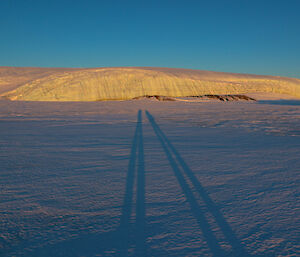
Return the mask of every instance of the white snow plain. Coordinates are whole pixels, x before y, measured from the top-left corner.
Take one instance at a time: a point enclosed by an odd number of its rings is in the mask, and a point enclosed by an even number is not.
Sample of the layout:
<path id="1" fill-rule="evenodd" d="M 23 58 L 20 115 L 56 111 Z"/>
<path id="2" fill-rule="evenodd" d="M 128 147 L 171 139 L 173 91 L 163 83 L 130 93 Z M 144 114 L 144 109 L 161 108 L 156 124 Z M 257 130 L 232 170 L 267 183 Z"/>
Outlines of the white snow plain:
<path id="1" fill-rule="evenodd" d="M 250 103 L 246 102 L 207 103 L 157 102 L 142 100 L 140 101 L 75 103 L 20 102 L 0 101 L 0 184 L 1 190 L 0 213 L 0 255 L 4 257 L 16 256 L 205 256 L 299 256 L 300 212 L 299 192 L 300 142 L 300 102 L 295 100 L 267 100 Z"/>

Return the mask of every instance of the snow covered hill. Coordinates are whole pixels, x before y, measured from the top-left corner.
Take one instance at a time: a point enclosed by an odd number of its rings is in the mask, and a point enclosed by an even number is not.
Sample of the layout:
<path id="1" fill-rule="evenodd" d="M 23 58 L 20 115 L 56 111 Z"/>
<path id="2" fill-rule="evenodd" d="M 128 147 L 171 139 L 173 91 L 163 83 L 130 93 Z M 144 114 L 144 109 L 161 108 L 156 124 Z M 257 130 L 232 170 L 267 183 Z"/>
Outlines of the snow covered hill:
<path id="1" fill-rule="evenodd" d="M 0 67 L 0 91 L 2 97 L 12 100 L 39 101 L 88 101 L 111 100 L 125 100 L 146 95 L 160 95 L 174 97 L 195 96 L 209 94 L 236 94 L 260 92 L 270 92 L 291 95 L 300 98 L 300 79 L 287 78 L 279 77 L 228 73 L 194 70 L 167 68 L 95 68 L 86 69 L 42 68 L 18 68 Z"/>

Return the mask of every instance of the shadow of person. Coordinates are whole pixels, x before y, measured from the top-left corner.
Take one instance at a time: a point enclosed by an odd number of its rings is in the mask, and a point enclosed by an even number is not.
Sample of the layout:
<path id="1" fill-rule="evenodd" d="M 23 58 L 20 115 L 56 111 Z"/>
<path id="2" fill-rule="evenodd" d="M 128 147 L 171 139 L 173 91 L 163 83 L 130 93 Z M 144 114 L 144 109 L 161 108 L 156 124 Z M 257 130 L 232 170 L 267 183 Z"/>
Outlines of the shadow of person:
<path id="1" fill-rule="evenodd" d="M 184 193 L 194 215 L 201 229 L 211 251 L 214 256 L 226 256 L 225 252 L 222 250 L 207 221 L 203 212 L 186 180 L 183 175 L 184 173 L 188 177 L 194 187 L 206 205 L 207 208 L 213 216 L 216 222 L 223 233 L 226 239 L 231 246 L 233 256 L 249 256 L 245 249 L 216 205 L 187 164 L 160 128 L 151 114 L 146 110 L 146 114 L 151 125 L 160 142 L 173 169 L 175 177 L 176 177 Z"/>
<path id="2" fill-rule="evenodd" d="M 120 223 L 117 229 L 99 234 L 91 234 L 83 235 L 74 239 L 65 240 L 61 242 L 36 249 L 30 253 L 30 256 L 41 256 L 45 257 L 62 256 L 66 257 L 67 256 L 104 256 L 111 255 L 124 257 L 129 255 L 129 250 L 131 251 L 129 256 L 147 256 L 146 240 L 146 236 L 145 232 L 146 226 L 145 216 L 146 212 L 145 205 L 145 175 L 144 152 L 143 138 L 142 119 L 142 113 L 139 109 L 137 117 L 136 127 L 132 143 L 126 178 L 125 192 L 121 212 Z M 135 177 L 137 181 L 136 198 L 136 219 L 134 223 L 131 220 L 133 205 L 133 197 L 134 191 Z"/>

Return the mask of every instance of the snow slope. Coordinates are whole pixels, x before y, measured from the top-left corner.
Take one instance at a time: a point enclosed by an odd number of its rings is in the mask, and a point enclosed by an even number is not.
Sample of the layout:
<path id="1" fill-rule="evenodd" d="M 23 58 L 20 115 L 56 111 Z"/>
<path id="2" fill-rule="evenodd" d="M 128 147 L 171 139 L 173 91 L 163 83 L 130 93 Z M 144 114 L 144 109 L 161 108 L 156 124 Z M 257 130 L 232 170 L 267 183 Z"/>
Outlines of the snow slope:
<path id="1" fill-rule="evenodd" d="M 91 69 L 62 69 L 54 70 L 40 69 L 41 77 L 36 76 L 38 71 L 34 72 L 31 80 L 23 79 L 23 83 L 19 78 L 17 81 L 18 86 L 12 90 L 2 93 L 3 97 L 13 100 L 40 101 L 88 101 L 111 100 L 123 100 L 146 95 L 160 95 L 174 97 L 190 96 L 208 94 L 235 94 L 259 92 L 270 92 L 284 94 L 288 94 L 300 98 L 300 79 L 295 79 L 270 76 L 264 76 L 203 71 L 194 70 L 163 68 L 95 68 Z M 10 86 L 15 75 L 5 77 L 5 72 L 3 72 L 0 82 L 0 88 L 8 84 L 8 82 Z M 23 72 L 27 68 L 14 68 L 16 73 L 19 69 Z M 7 67 L 6 72 L 11 70 Z"/>

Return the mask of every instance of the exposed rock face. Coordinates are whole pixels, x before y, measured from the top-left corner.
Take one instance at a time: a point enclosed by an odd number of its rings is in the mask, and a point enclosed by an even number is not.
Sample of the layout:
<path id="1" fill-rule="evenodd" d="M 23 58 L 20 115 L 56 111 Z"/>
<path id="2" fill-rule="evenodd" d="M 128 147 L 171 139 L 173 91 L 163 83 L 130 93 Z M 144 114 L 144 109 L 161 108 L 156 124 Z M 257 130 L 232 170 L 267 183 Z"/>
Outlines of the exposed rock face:
<path id="1" fill-rule="evenodd" d="M 222 101 L 256 101 L 255 99 L 245 95 L 205 95 L 203 96 L 193 96 L 191 97 L 203 98 L 216 99 Z"/>
<path id="2" fill-rule="evenodd" d="M 133 100 L 146 99 L 152 99 L 160 101 L 176 101 L 176 98 L 169 97 L 157 95 L 152 96 L 146 95 L 145 96 L 135 97 L 134 96 Z"/>
<path id="3" fill-rule="evenodd" d="M 245 95 L 203 95 L 201 96 L 191 96 L 186 98 L 188 98 L 207 99 L 212 99 L 222 101 L 256 101 L 256 99 L 250 97 Z M 148 99 L 160 101 L 174 101 L 178 100 L 180 101 L 183 100 L 179 97 L 169 97 L 157 95 L 152 96 L 148 95 L 144 95 L 146 96 L 134 97 L 133 100 L 135 100 Z M 185 101 L 189 101 L 187 100 L 185 99 Z"/>
<path id="4" fill-rule="evenodd" d="M 29 68 L 10 68 L 15 70 L 10 78 L 8 75 L 3 79 L 3 73 L 0 79 L 0 90 L 9 80 L 12 90 L 2 93 L 2 97 L 14 100 L 39 101 L 88 101 L 111 100 L 120 100 L 131 99 L 142 96 L 155 96 L 178 97 L 208 95 L 232 95 L 257 92 L 272 92 L 292 95 L 300 98 L 300 79 L 283 78 L 279 77 L 237 74 L 180 69 L 158 68 L 104 68 L 82 69 L 50 69 L 46 72 L 47 69 L 41 69 L 41 76 L 37 75 L 38 70 L 35 70 L 34 75 L 30 80 L 30 72 L 26 73 L 27 75 L 26 80 L 18 79 L 18 85 L 12 86 L 13 75 L 17 77 L 18 69 L 31 69 Z"/>

